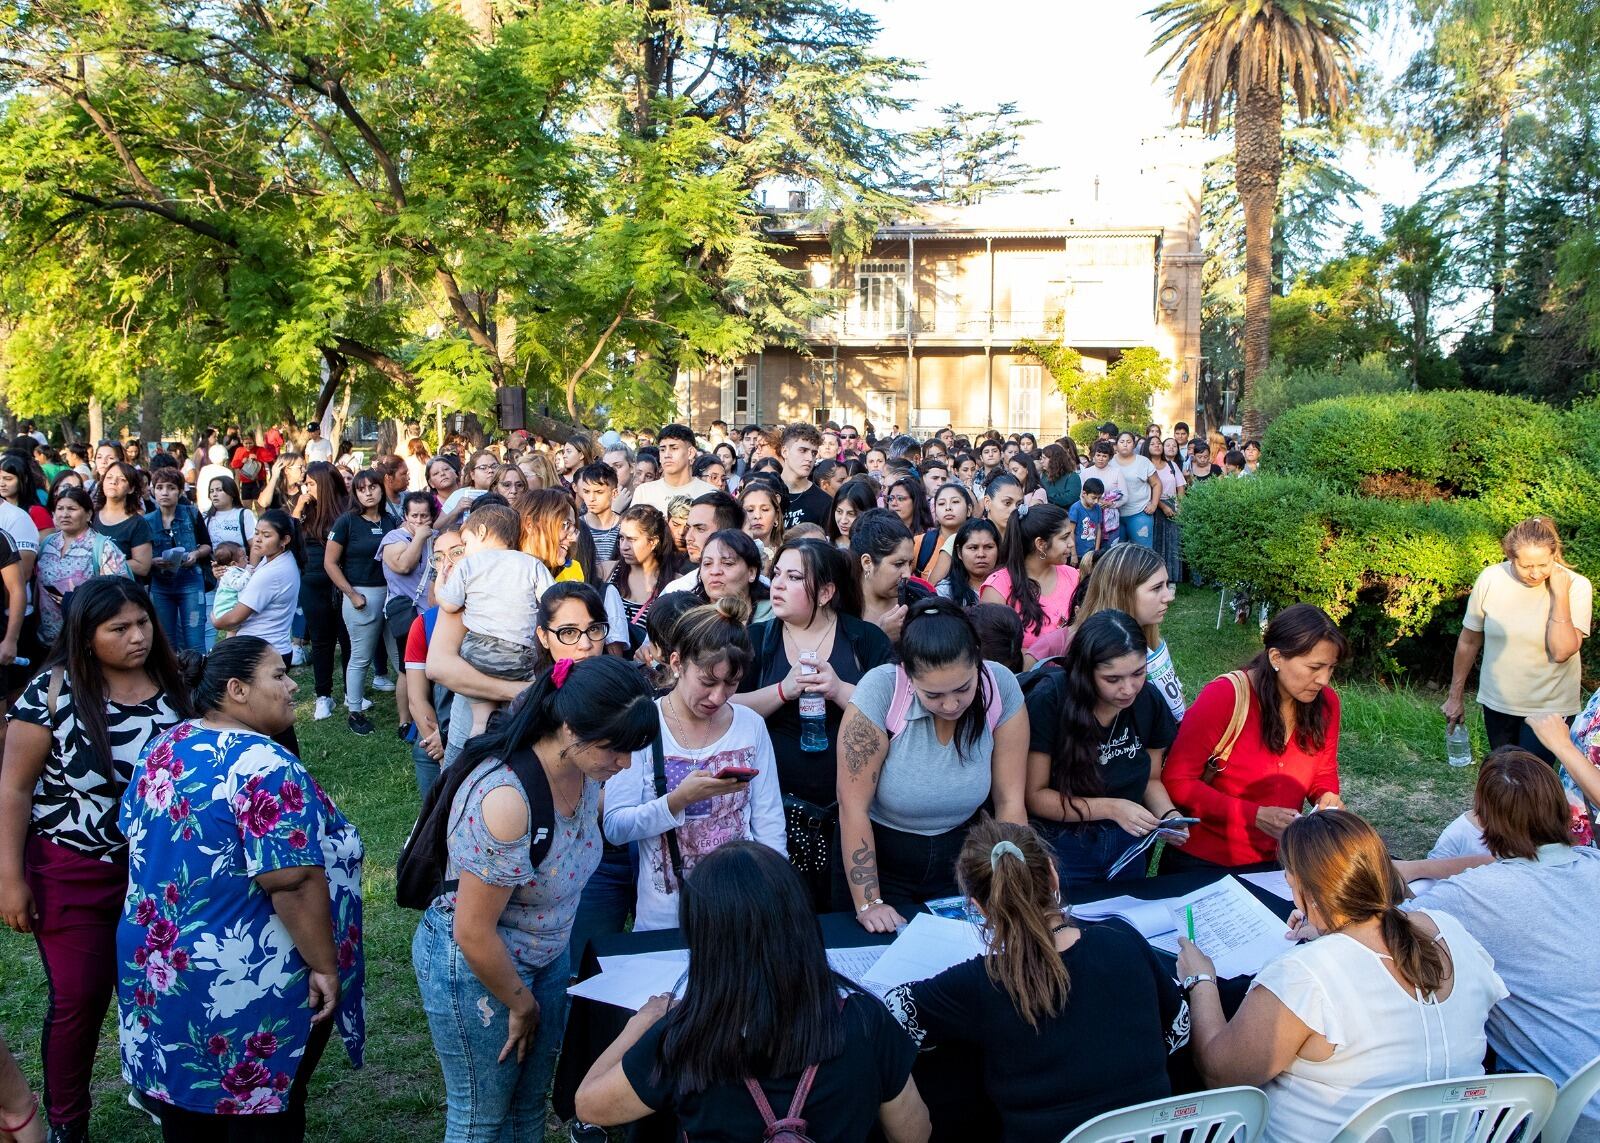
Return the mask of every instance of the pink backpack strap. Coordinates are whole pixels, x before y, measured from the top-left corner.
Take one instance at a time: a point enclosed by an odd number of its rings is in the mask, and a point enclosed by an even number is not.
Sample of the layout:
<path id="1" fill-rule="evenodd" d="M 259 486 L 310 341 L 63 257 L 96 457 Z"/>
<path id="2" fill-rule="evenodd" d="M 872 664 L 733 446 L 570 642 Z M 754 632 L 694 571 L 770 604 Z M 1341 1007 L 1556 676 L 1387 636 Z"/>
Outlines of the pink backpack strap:
<path id="1" fill-rule="evenodd" d="M 807 1129 L 807 1124 L 800 1114 L 811 1089 L 819 1066 L 814 1062 L 804 1070 L 797 1086 L 785 1117 L 780 1120 L 776 1118 L 764 1091 L 754 1078 L 746 1077 L 745 1084 L 762 1117 L 765 1126 L 764 1139 L 772 1140 L 782 1131 L 803 1135 Z"/>
<path id="2" fill-rule="evenodd" d="M 894 689 L 885 719 L 885 730 L 891 739 L 904 730 L 913 696 L 908 676 L 903 667 L 897 664 Z M 986 723 L 991 735 L 1000 723 L 1003 715 L 1003 704 L 996 679 L 990 667 L 985 663 L 982 669 L 987 682 L 988 701 L 985 712 Z"/>
<path id="3" fill-rule="evenodd" d="M 904 730 L 912 698 L 912 694 L 908 676 L 903 667 L 897 664 L 895 668 L 895 681 L 892 695 L 885 719 L 885 730 L 891 739 Z"/>

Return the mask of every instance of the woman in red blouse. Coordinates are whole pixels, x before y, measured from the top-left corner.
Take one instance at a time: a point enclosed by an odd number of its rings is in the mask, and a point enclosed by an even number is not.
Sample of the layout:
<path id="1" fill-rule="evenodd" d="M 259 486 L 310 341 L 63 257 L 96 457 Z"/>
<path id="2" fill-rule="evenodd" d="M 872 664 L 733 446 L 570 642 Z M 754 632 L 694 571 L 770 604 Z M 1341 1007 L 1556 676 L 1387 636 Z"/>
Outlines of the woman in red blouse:
<path id="1" fill-rule="evenodd" d="M 1247 717 L 1226 762 L 1208 783 L 1203 776 L 1231 721 L 1235 704 L 1235 682 L 1226 676 L 1208 683 L 1185 715 L 1165 763 L 1162 779 L 1175 804 L 1187 815 L 1201 818 L 1179 858 L 1229 867 L 1276 860 L 1280 835 L 1308 802 L 1317 809 L 1342 808 L 1336 759 L 1340 712 L 1338 696 L 1329 685 L 1333 669 L 1348 653 L 1348 642 L 1330 618 L 1316 606 L 1301 603 L 1281 611 L 1267 626 L 1262 651 L 1244 668 L 1249 684 Z"/>

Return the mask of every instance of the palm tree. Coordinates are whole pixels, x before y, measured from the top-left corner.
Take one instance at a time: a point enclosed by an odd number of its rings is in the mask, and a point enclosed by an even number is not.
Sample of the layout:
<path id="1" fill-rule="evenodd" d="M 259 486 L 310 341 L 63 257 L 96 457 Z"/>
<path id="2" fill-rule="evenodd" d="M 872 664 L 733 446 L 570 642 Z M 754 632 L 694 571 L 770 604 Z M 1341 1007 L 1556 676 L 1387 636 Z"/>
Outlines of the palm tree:
<path id="1" fill-rule="evenodd" d="M 1295 96 L 1302 121 L 1314 112 L 1334 118 L 1348 106 L 1355 69 L 1353 54 L 1362 23 L 1340 0 L 1166 0 L 1145 14 L 1158 24 L 1152 52 L 1172 49 L 1161 72 L 1175 72 L 1174 102 L 1184 123 L 1196 108 L 1207 134 L 1216 134 L 1224 115 L 1232 111 L 1236 186 L 1245 214 L 1246 289 L 1242 407 L 1257 376 L 1268 366 L 1273 222 L 1283 161 L 1281 142 L 1285 83 Z M 1247 411 L 1244 426 L 1247 436 L 1260 435 L 1260 414 Z"/>

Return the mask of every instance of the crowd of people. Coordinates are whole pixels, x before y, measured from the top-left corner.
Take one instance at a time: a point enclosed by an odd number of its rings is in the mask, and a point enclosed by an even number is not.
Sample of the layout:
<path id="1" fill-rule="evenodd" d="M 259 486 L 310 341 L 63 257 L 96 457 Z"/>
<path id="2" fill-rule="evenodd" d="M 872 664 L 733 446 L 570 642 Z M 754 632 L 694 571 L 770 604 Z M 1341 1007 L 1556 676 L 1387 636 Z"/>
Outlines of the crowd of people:
<path id="1" fill-rule="evenodd" d="M 924 1140 L 941 1125 L 912 1073 L 920 1048 L 964 1043 L 1006 1140 L 1051 1143 L 1099 1112 L 1203 1085 L 1260 1084 L 1270 1096 L 1272 1139 L 1323 1140 L 1374 1093 L 1408 1082 L 1530 1068 L 1563 1080 L 1600 1052 L 1600 1005 L 1563 933 L 1600 904 L 1590 808 L 1600 797 L 1600 695 L 1584 707 L 1578 663 L 1592 600 L 1548 520 L 1519 523 L 1469 599 L 1445 718 L 1459 724 L 1474 664 L 1490 742 L 1472 801 L 1425 862 L 1398 862 L 1340 796 L 1338 667 L 1350 647 L 1326 613 L 1302 603 L 1272 615 L 1255 658 L 1216 680 L 1184 679 L 1161 629 L 1184 568 L 1179 504 L 1194 483 L 1255 473 L 1259 444 L 1105 425 L 1084 456 L 1070 438 L 878 435 L 846 425 L 729 428 L 715 421 L 704 436 L 687 427 L 426 445 L 417 433 L 369 464 L 309 431 L 208 432 L 195 451 L 118 442 L 57 448 L 26 432 L 0 458 L 0 670 L 8 705 L 0 783 L 0 920 L 35 937 L 48 984 L 42 1107 L 0 1050 L 0 1139 L 87 1140 L 93 1060 L 104 1014 L 115 1001 L 124 1076 L 167 1140 L 302 1139 L 310 1076 L 335 1033 L 359 1067 L 364 1037 L 361 837 L 299 757 L 294 668 L 310 666 L 312 720 L 333 718 L 337 689 L 351 741 L 376 733 L 369 690 L 391 690 L 417 779 L 418 825 L 399 864 L 400 902 L 421 909 L 411 960 L 444 1083 L 447 1141 L 543 1139 L 571 981 L 596 936 L 679 928 L 692 956 L 682 998 L 643 1007 L 578 1086 L 571 1139 L 668 1111 L 690 1139 L 755 1139 L 784 1107 L 818 1140 Z M 1231 992 L 1193 943 L 1172 964 L 1123 923 L 1074 920 L 1075 894 L 1160 872 L 1222 871 L 1281 862 L 1294 895 L 1293 948 Z M 891 934 L 930 900 L 958 895 L 989 938 L 986 955 L 877 999 L 829 969 L 819 916 L 845 913 L 868 934 Z"/>

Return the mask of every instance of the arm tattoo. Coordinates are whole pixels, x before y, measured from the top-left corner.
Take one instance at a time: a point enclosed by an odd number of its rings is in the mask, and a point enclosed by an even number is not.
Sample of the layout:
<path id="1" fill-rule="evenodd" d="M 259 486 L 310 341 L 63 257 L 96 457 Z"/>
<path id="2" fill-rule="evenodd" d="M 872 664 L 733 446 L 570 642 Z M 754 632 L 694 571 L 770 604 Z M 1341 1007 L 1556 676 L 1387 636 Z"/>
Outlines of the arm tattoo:
<path id="1" fill-rule="evenodd" d="M 848 772 L 853 777 L 859 776 L 867 766 L 875 761 L 882 747 L 882 732 L 858 711 L 848 715 L 841 733 L 840 745 Z"/>
<path id="2" fill-rule="evenodd" d="M 851 868 L 848 874 L 850 884 L 861 888 L 864 900 L 869 902 L 880 896 L 878 875 L 875 853 L 870 844 L 863 839 L 863 844 L 850 854 Z"/>

